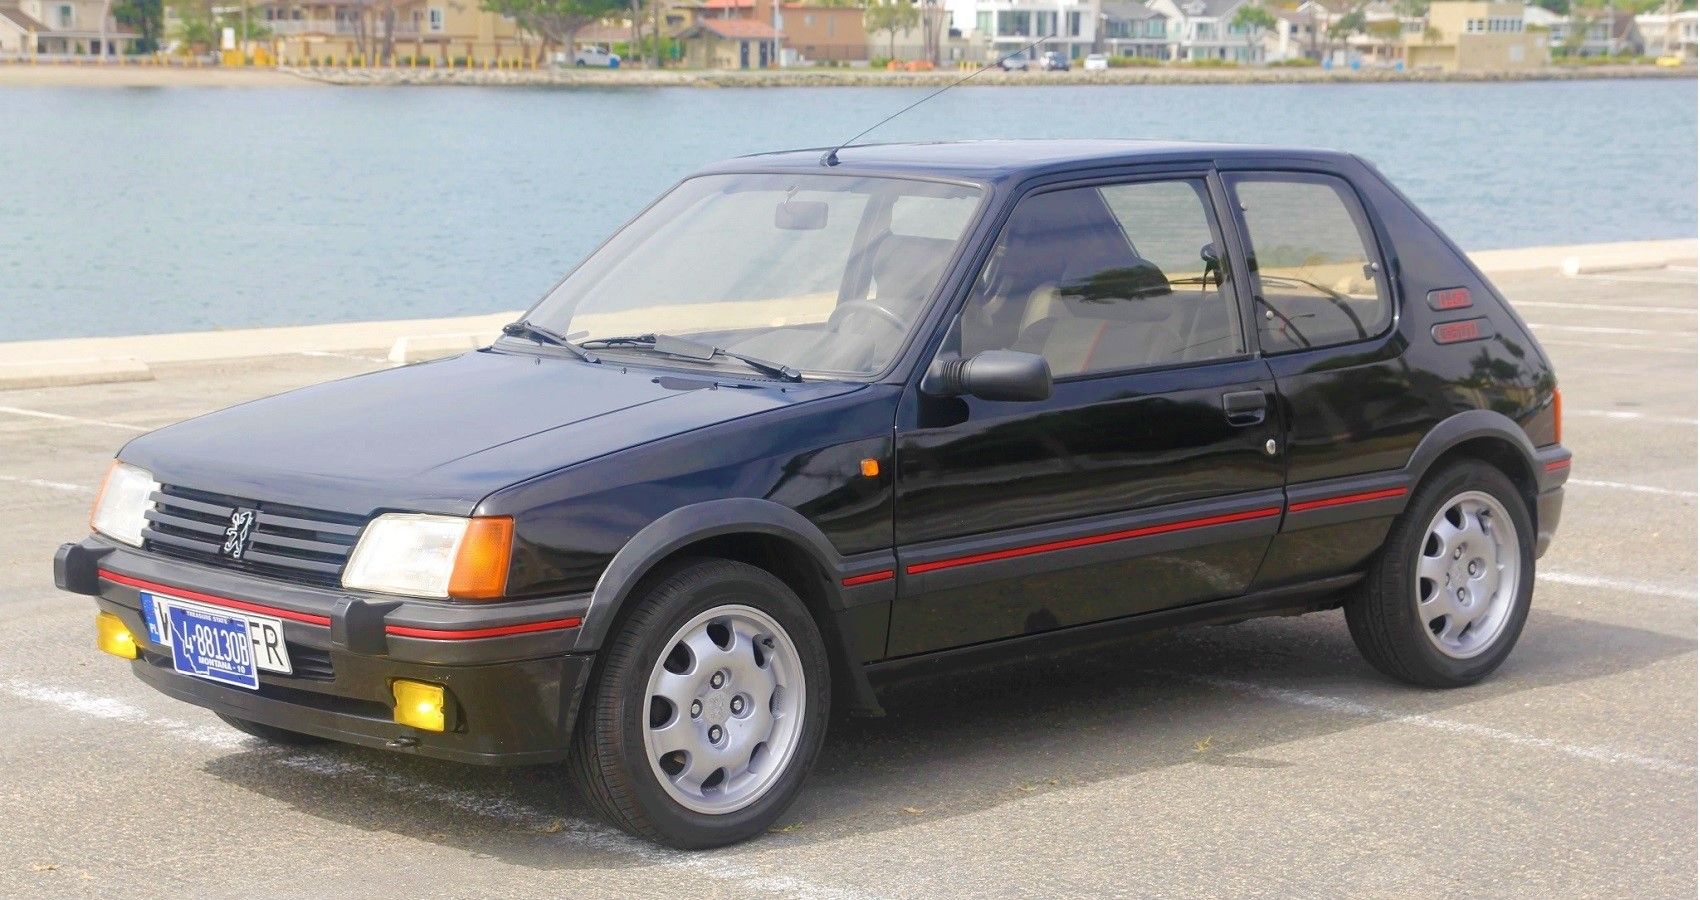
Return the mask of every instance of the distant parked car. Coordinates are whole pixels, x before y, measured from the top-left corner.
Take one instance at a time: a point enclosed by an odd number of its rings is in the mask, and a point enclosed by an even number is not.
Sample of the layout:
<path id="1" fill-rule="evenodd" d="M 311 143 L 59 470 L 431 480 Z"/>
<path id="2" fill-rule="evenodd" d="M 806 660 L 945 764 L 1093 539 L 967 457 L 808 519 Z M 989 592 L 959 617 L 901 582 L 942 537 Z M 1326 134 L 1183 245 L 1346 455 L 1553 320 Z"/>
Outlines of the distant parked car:
<path id="1" fill-rule="evenodd" d="M 1026 71 L 1029 67 L 1031 61 L 1024 57 L 1009 57 L 1000 61 L 999 65 L 1005 71 Z"/>
<path id="2" fill-rule="evenodd" d="M 1070 59 L 1061 52 L 1050 51 L 1043 54 L 1041 62 L 1042 69 L 1046 71 L 1066 71 L 1070 69 Z"/>
<path id="3" fill-rule="evenodd" d="M 1109 67 L 1108 58 L 1103 54 L 1091 54 L 1085 57 L 1083 65 L 1083 69 L 1087 71 L 1094 71 L 1107 70 Z"/>
<path id="4" fill-rule="evenodd" d="M 621 62 L 621 57 L 602 47 L 593 47 L 578 50 L 573 57 L 573 66 L 580 67 L 618 68 Z"/>

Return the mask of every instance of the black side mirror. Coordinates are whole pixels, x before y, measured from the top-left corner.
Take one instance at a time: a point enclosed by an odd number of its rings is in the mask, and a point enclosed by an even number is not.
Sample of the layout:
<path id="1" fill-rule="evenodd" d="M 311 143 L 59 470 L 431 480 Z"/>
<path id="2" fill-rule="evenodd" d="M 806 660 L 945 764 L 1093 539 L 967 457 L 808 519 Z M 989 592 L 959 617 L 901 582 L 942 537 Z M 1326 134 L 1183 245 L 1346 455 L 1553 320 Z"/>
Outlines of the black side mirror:
<path id="1" fill-rule="evenodd" d="M 928 372 L 922 388 L 929 393 L 941 396 L 968 394 L 987 400 L 1002 401 L 1034 401 L 1048 399 L 1052 390 L 1052 375 L 1047 361 L 1040 355 L 1018 351 L 994 349 L 983 351 L 968 359 L 955 356 L 936 360 Z"/>

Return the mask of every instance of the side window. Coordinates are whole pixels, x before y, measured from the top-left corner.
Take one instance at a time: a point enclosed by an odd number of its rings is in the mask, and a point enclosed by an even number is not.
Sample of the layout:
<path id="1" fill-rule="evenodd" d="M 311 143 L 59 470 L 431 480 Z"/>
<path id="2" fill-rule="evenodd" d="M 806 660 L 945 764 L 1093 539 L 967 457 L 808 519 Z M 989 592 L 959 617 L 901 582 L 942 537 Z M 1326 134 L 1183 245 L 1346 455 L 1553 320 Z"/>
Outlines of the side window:
<path id="1" fill-rule="evenodd" d="M 961 328 L 964 356 L 996 347 L 1042 354 L 1057 378 L 1233 357 L 1245 351 L 1233 294 L 1215 248 L 1220 246 L 1205 183 L 1194 178 L 1056 190 L 1025 197 L 1008 220 L 964 310 Z"/>
<path id="2" fill-rule="evenodd" d="M 1283 175 L 1237 176 L 1229 180 L 1242 212 L 1249 244 L 1256 319 L 1262 350 L 1272 354 L 1350 343 L 1377 336 L 1392 322 L 1392 307 L 1385 278 L 1376 260 L 1372 234 L 1362 209 L 1345 183 L 1327 176 Z"/>

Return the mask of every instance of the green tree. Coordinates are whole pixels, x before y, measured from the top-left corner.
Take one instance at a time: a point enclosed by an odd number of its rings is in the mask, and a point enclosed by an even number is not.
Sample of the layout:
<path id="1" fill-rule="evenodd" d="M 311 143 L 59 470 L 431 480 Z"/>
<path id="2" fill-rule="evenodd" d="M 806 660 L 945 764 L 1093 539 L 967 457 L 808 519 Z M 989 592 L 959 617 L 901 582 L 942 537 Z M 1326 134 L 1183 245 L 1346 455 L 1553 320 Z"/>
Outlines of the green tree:
<path id="1" fill-rule="evenodd" d="M 1252 62 L 1255 56 L 1254 48 L 1261 38 L 1263 33 L 1275 29 L 1277 25 L 1276 17 L 1260 4 L 1250 3 L 1239 6 L 1230 20 L 1230 27 L 1240 29 L 1246 35 L 1247 51 L 1247 63 Z"/>
<path id="2" fill-rule="evenodd" d="M 117 0 L 111 8 L 116 21 L 135 30 L 140 36 L 133 46 L 138 52 L 151 53 L 158 49 L 164 23 L 164 0 Z"/>
<path id="3" fill-rule="evenodd" d="M 549 48 L 554 46 L 571 51 L 573 35 L 587 24 L 625 12 L 627 5 L 626 0 L 483 0 L 482 9 L 511 17 L 520 28 L 539 38 L 539 62 L 544 59 Z"/>
<path id="4" fill-rule="evenodd" d="M 888 34 L 888 57 L 895 58 L 895 37 L 898 32 L 911 30 L 919 24 L 921 15 L 919 8 L 910 0 L 870 0 L 864 14 L 864 23 L 867 30 L 874 33 L 884 32 Z"/>
<path id="5" fill-rule="evenodd" d="M 1338 42 L 1344 48 L 1351 36 L 1365 32 L 1367 27 L 1367 20 L 1363 6 L 1357 6 L 1331 23 L 1327 29 L 1327 35 L 1331 49 L 1334 42 Z"/>

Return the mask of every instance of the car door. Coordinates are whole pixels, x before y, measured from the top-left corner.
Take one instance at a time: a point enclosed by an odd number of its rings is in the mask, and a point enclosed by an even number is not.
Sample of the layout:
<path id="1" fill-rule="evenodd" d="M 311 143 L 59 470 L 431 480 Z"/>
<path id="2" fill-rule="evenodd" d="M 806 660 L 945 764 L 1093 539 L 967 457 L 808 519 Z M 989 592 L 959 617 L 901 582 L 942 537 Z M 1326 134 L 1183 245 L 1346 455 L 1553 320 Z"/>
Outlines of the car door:
<path id="1" fill-rule="evenodd" d="M 1409 489 L 1402 467 L 1436 417 L 1418 383 L 1425 377 L 1404 360 L 1407 343 L 1396 330 L 1391 278 L 1370 213 L 1348 179 L 1323 171 L 1249 170 L 1223 173 L 1238 231 L 1246 248 L 1257 342 L 1277 381 L 1287 433 L 1282 437 L 1288 465 L 1289 511 L 1255 586 L 1272 587 L 1353 571 L 1380 546 Z"/>
<path id="2" fill-rule="evenodd" d="M 1139 178 L 1045 186 L 1026 194 L 1016 205 L 971 287 L 941 353 L 1007 348 L 1041 354 L 1053 368 L 1054 388 L 1049 400 L 1020 402 L 931 396 L 913 387 L 900 408 L 896 441 L 896 527 L 900 581 L 887 655 L 900 656 L 1118 617 L 1234 595 L 1247 588 L 1281 519 L 1283 481 L 1271 373 L 1250 351 L 1244 323 L 1243 269 L 1226 247 L 1217 217 L 1222 188 L 1206 170 Z"/>

